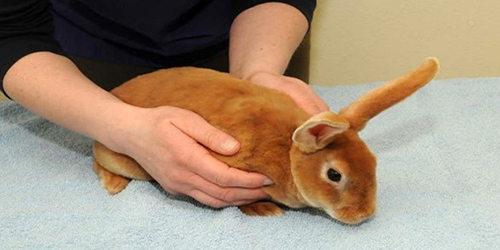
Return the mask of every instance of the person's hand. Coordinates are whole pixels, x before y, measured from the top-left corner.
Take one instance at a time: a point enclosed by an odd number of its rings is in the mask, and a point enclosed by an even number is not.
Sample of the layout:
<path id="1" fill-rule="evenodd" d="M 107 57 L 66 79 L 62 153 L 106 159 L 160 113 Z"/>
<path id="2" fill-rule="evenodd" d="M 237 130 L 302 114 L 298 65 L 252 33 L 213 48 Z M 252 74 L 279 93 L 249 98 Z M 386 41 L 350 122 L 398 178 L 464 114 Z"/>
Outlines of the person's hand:
<path id="1" fill-rule="evenodd" d="M 298 107 L 304 109 L 307 113 L 314 114 L 329 110 L 328 105 L 305 83 L 297 78 L 289 77 L 277 74 L 266 72 L 258 72 L 251 75 L 251 76 L 247 79 L 255 84 L 274 89 L 283 92 L 287 94 L 294 100 Z"/>
<path id="2" fill-rule="evenodd" d="M 185 194 L 208 206 L 215 207 L 236 206 L 250 203 L 269 197 L 262 191 L 262 186 L 272 184 L 266 176 L 256 173 L 250 173 L 230 167 L 213 157 L 202 145 L 218 153 L 225 155 L 232 155 L 239 151 L 240 145 L 235 139 L 211 126 L 200 116 L 190 111 L 173 107 L 163 107 L 149 109 L 141 109 L 140 114 L 133 119 L 138 120 L 137 129 L 129 134 L 123 152 L 133 158 L 167 191 L 172 194 Z"/>

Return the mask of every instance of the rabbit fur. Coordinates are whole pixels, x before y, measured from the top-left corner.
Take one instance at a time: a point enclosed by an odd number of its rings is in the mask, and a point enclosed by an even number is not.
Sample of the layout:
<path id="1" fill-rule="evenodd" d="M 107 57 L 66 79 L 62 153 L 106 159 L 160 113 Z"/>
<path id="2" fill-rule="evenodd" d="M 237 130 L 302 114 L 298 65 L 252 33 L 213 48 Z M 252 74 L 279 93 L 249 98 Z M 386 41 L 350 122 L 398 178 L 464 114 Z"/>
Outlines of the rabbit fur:
<path id="1" fill-rule="evenodd" d="M 337 114 L 329 111 L 314 115 L 308 114 L 298 107 L 290 97 L 283 93 L 253 84 L 224 73 L 206 69 L 186 67 L 159 70 L 133 79 L 114 89 L 111 93 L 125 102 L 139 107 L 150 108 L 161 106 L 174 106 L 195 112 L 217 128 L 230 134 L 241 143 L 241 150 L 233 156 L 223 156 L 207 149 L 216 158 L 232 167 L 251 172 L 261 173 L 272 179 L 275 184 L 264 187 L 264 191 L 272 197 L 272 201 L 263 201 L 241 206 L 240 210 L 249 215 L 275 215 L 283 212 L 276 202 L 293 208 L 306 207 L 315 207 L 324 211 L 334 218 L 346 223 L 359 223 L 374 214 L 376 203 L 376 158 L 357 134 L 371 118 L 409 96 L 430 81 L 438 70 L 438 61 L 434 58 L 427 58 L 418 68 L 367 93 Z M 126 187 L 130 179 L 152 180 L 148 173 L 132 158 L 112 151 L 102 144 L 96 141 L 94 145 L 94 169 L 101 181 L 101 185 L 111 194 L 116 194 Z M 335 172 L 341 175 L 340 179 L 335 179 Z"/>

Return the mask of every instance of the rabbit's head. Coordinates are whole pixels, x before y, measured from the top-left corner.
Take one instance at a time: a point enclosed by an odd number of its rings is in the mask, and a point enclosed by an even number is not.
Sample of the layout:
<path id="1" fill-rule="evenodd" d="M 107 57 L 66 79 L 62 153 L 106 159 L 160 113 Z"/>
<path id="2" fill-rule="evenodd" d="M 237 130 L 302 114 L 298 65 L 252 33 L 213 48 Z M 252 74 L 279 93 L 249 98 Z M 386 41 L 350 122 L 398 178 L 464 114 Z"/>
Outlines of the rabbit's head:
<path id="1" fill-rule="evenodd" d="M 428 82 L 434 77 L 438 69 L 438 61 L 434 58 L 429 58 L 415 70 L 403 76 L 381 86 L 369 92 L 336 114 L 328 111 L 319 114 L 312 117 L 295 130 L 293 137 L 293 146 L 290 152 L 293 181 L 298 190 L 299 200 L 310 206 L 320 208 L 334 218 L 346 223 L 358 223 L 370 217 L 376 211 L 376 160 L 375 156 L 361 139 L 358 134 L 364 127 L 369 120 L 384 110 L 409 96 Z"/>

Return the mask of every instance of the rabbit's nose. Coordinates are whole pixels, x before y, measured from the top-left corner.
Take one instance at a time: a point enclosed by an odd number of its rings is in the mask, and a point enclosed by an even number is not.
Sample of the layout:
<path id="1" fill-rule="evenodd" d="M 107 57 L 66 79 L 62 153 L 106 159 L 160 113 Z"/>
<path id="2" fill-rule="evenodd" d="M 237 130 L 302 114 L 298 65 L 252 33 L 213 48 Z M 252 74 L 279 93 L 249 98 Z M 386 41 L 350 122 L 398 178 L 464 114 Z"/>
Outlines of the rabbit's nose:
<path id="1" fill-rule="evenodd" d="M 352 224 L 357 224 L 371 217 L 375 212 L 375 206 L 372 206 L 364 208 L 365 207 L 361 208 L 351 206 L 347 206 L 336 210 L 335 213 L 335 217 L 339 220 L 345 223 Z"/>

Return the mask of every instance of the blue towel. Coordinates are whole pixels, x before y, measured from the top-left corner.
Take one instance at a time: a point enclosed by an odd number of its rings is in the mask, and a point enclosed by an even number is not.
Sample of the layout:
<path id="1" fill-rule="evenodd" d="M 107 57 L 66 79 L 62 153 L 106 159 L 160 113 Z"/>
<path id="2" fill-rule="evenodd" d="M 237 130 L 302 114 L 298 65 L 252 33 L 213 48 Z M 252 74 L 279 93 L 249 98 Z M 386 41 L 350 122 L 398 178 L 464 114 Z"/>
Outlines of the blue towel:
<path id="1" fill-rule="evenodd" d="M 361 225 L 349 226 L 334 221 L 322 212 L 310 208 L 297 210 L 287 209 L 286 214 L 274 217 L 247 217 L 236 208 L 212 209 L 201 205 L 186 197 L 174 197 L 163 191 L 159 186 L 148 182 L 134 181 L 117 196 L 109 196 L 100 186 L 97 178 L 91 169 L 92 163 L 91 140 L 45 121 L 11 102 L 0 102 L 0 248 L 53 249 L 384 249 L 499 249 L 500 242 L 500 78 L 435 80 L 407 100 L 374 118 L 360 134 L 378 157 L 378 209 L 375 216 Z M 381 82 L 354 86 L 314 87 L 317 92 L 337 111 Z"/>

